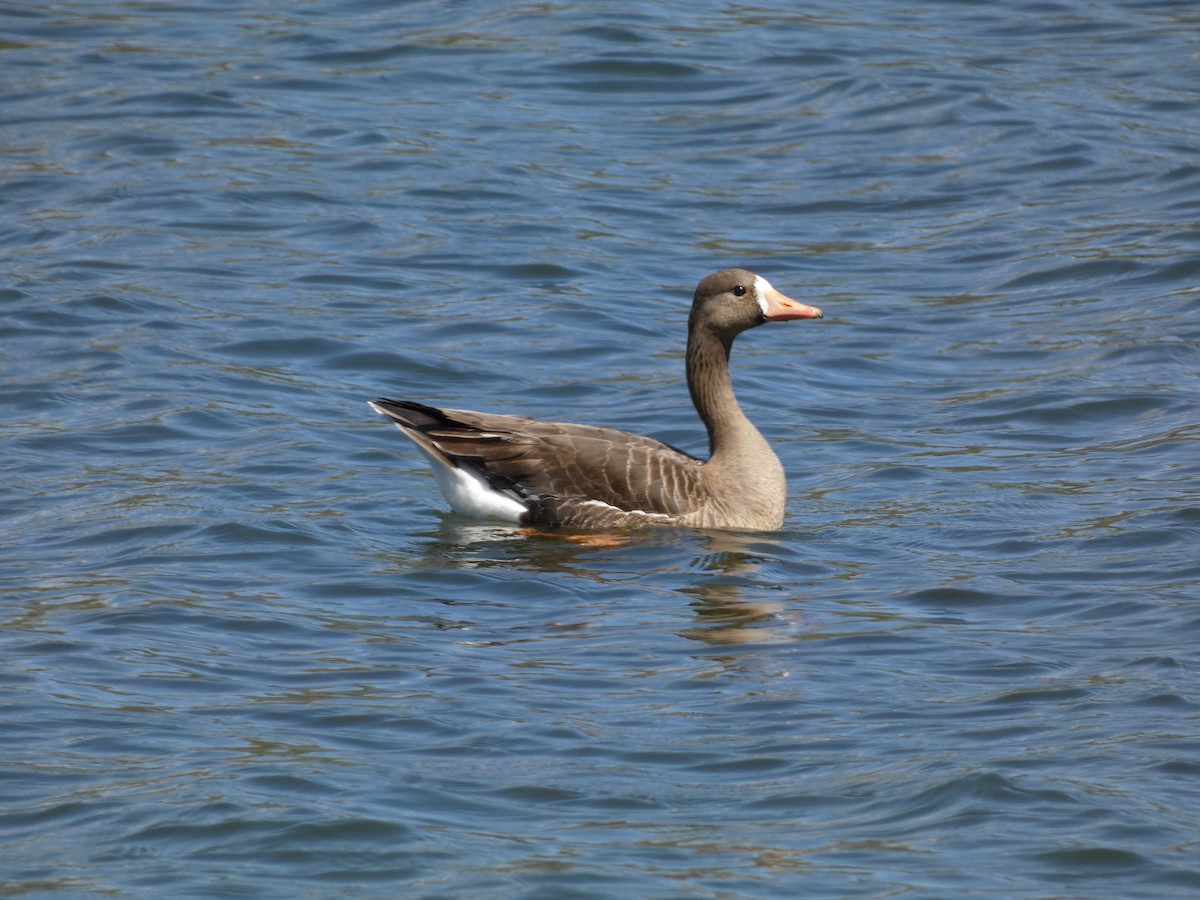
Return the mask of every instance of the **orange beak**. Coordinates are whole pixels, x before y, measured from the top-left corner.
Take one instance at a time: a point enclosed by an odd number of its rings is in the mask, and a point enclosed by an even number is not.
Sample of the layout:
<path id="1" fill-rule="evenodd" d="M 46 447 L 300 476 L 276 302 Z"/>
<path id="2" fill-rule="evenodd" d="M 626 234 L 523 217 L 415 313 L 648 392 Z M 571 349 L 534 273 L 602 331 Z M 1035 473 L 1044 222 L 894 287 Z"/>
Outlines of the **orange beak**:
<path id="1" fill-rule="evenodd" d="M 763 307 L 764 317 L 768 322 L 798 319 L 819 319 L 823 317 L 822 311 L 816 307 L 800 303 L 786 296 L 773 288 L 768 288 L 761 298 Z"/>

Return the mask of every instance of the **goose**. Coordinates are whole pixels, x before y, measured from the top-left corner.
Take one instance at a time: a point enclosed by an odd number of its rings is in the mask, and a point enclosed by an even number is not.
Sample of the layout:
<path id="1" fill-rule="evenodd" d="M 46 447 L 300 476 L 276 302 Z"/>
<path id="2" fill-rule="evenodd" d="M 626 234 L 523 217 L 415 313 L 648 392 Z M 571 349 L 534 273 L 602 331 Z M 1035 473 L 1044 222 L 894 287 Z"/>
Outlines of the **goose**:
<path id="1" fill-rule="evenodd" d="M 732 344 L 739 333 L 767 322 L 822 318 L 821 309 L 795 301 L 776 290 L 765 278 L 743 269 L 725 269 L 702 278 L 695 291 L 688 323 L 686 375 L 692 401 L 708 432 L 710 457 L 703 461 L 656 439 L 606 427 L 543 421 L 519 416 L 436 408 L 414 402 L 378 398 L 369 405 L 399 428 L 428 459 L 443 495 L 457 514 L 546 529 L 589 531 L 657 526 L 676 526 L 739 531 L 774 531 L 783 524 L 787 485 L 782 465 L 769 444 L 741 410 L 733 391 L 728 361 Z"/>

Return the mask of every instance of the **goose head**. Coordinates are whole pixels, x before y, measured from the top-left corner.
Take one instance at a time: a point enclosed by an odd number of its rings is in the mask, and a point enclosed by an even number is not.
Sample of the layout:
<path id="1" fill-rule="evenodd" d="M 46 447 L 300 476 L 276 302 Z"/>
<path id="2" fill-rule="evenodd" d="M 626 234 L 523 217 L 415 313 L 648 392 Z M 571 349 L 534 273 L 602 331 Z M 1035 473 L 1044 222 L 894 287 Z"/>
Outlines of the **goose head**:
<path id="1" fill-rule="evenodd" d="M 821 309 L 791 299 L 777 290 L 763 277 L 743 269 L 725 269 L 712 274 L 701 280 L 695 291 L 689 322 L 689 329 L 703 327 L 730 343 L 738 333 L 765 323 L 798 319 L 818 319 L 822 317 Z"/>

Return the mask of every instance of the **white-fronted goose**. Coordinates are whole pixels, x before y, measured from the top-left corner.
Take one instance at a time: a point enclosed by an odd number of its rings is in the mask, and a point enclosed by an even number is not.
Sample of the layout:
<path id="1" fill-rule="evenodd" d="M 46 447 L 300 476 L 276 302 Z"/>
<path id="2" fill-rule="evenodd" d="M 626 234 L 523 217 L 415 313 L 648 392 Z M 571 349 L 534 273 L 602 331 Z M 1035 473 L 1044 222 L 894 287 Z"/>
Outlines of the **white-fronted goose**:
<path id="1" fill-rule="evenodd" d="M 516 416 L 434 408 L 411 402 L 377 399 L 370 406 L 396 424 L 429 459 L 440 488 L 453 509 L 460 514 L 546 527 L 588 530 L 653 525 L 672 525 L 739 530 L 775 530 L 782 524 L 786 497 L 785 477 L 777 455 L 740 409 L 732 388 L 728 362 L 732 343 L 738 333 L 766 322 L 822 317 L 820 309 L 796 302 L 774 289 L 765 278 L 741 269 L 727 269 L 705 277 L 696 288 L 689 318 L 686 373 L 692 400 L 709 433 L 710 458 L 704 462 L 655 439 L 605 427 L 548 422 Z"/>

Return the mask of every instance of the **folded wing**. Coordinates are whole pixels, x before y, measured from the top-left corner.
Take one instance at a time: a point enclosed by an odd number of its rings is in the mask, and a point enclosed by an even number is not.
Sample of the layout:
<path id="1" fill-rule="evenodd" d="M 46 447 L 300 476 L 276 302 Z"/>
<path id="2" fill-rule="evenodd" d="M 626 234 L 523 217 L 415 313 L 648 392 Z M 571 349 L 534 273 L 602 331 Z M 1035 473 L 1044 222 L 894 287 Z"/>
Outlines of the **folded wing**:
<path id="1" fill-rule="evenodd" d="M 614 429 L 537 420 L 523 417 L 434 408 L 410 402 L 379 399 L 371 405 L 394 423 L 437 463 L 468 472 L 492 491 L 526 504 L 526 523 L 579 528 L 644 524 L 659 518 L 674 520 L 691 513 L 703 496 L 699 460 L 658 440 Z"/>

